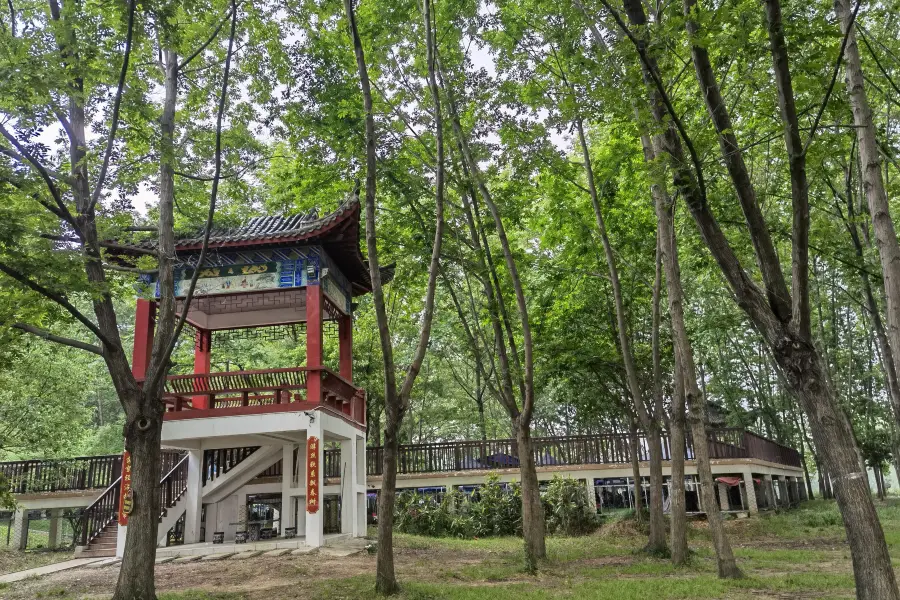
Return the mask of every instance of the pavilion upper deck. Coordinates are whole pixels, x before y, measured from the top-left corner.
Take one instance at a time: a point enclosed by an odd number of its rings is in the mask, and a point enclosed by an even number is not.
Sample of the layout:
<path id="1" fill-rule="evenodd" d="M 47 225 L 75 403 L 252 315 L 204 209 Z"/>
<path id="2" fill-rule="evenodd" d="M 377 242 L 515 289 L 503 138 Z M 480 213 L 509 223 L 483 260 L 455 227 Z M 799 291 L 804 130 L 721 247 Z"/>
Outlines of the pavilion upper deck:
<path id="1" fill-rule="evenodd" d="M 236 371 L 168 376 L 162 397 L 166 407 L 165 420 L 172 420 L 221 416 L 232 416 L 273 412 L 310 410 L 322 406 L 344 415 L 359 423 L 365 423 L 365 391 L 355 386 L 347 379 L 327 367 L 292 367 L 260 370 Z M 310 380 L 320 387 L 318 393 L 309 395 Z"/>

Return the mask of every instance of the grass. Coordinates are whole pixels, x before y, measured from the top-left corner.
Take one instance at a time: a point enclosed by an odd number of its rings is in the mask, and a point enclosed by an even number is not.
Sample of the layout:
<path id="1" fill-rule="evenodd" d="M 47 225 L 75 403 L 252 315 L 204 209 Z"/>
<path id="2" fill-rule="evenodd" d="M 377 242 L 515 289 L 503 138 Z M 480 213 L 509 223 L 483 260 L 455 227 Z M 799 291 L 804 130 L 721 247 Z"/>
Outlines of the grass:
<path id="1" fill-rule="evenodd" d="M 29 551 L 23 552 L 0 548 L 0 574 L 5 574 L 34 568 L 68 560 L 73 559 L 73 554 L 72 550 L 68 550 L 52 551 L 48 550 L 40 551 Z"/>
<path id="2" fill-rule="evenodd" d="M 598 533 L 582 537 L 547 537 L 548 559 L 542 562 L 536 577 L 524 572 L 523 540 L 513 537 L 472 539 L 430 538 L 394 533 L 396 573 L 402 588 L 398 600 L 582 600 L 668 600 L 689 599 L 757 600 L 781 598 L 846 600 L 854 596 L 854 579 L 842 524 L 833 502 L 810 502 L 799 509 L 728 521 L 726 525 L 738 564 L 746 577 L 734 581 L 717 578 L 715 559 L 705 522 L 690 523 L 691 561 L 678 569 L 667 560 L 650 556 L 641 551 L 647 535 L 627 519 L 606 524 Z M 363 553 L 339 559 L 318 555 L 251 558 L 242 562 L 170 564 L 157 567 L 158 600 L 352 600 L 374 597 L 375 557 Z M 85 571 L 75 570 L 15 585 L 0 594 L 10 600 L 107 598 L 116 582 L 116 568 Z M 900 500 L 877 505 L 900 574 Z"/>

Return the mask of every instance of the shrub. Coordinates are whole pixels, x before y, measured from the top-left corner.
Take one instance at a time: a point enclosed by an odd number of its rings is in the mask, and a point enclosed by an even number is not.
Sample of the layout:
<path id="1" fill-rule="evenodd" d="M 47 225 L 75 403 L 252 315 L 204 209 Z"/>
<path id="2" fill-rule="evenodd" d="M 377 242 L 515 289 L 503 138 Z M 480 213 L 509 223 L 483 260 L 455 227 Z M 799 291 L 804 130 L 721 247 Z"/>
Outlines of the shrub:
<path id="1" fill-rule="evenodd" d="M 583 483 L 570 477 L 554 476 L 543 495 L 544 508 L 548 532 L 569 535 L 583 535 L 591 532 L 596 529 L 599 524 L 599 520 L 588 497 L 587 491 Z"/>
<path id="2" fill-rule="evenodd" d="M 441 496 L 421 494 L 415 491 L 406 491 L 399 494 L 395 507 L 395 527 L 400 532 L 425 536 L 465 538 L 522 535 L 522 511 L 521 488 L 518 483 L 502 484 L 497 474 L 491 474 L 480 488 L 468 495 L 455 489 Z M 545 514 L 549 532 L 570 535 L 580 535 L 594 530 L 600 524 L 597 516 L 592 512 L 585 486 L 572 478 L 555 477 L 543 495 Z"/>

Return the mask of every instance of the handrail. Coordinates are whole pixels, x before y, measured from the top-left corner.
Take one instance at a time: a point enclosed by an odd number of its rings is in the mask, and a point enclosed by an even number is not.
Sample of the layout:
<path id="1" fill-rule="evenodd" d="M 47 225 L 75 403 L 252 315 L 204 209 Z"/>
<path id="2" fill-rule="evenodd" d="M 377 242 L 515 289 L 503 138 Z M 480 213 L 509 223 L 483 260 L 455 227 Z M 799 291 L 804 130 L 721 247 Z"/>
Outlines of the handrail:
<path id="1" fill-rule="evenodd" d="M 424 444 L 400 445 L 398 455 L 398 473 L 408 474 L 515 468 L 519 466 L 518 449 L 515 439 L 495 439 L 480 441 L 453 441 Z M 532 443 L 535 463 L 538 467 L 594 464 L 627 464 L 631 462 L 631 445 L 628 433 L 533 438 Z M 707 442 L 710 458 L 715 460 L 752 458 L 795 467 L 802 466 L 798 452 L 739 428 L 720 428 L 707 431 Z M 368 476 L 381 476 L 383 447 L 371 447 L 367 449 L 366 466 Z M 638 440 L 638 461 L 649 461 L 649 442 L 645 435 Z M 660 438 L 664 460 L 671 460 L 672 449 L 668 434 L 664 433 Z M 684 451 L 686 460 L 694 460 L 693 441 L 687 436 Z"/>
<path id="2" fill-rule="evenodd" d="M 173 507 L 185 492 L 187 490 L 188 468 L 188 463 L 189 455 L 185 455 L 160 481 L 160 510 L 161 516 L 165 516 L 167 509 Z"/>
<path id="3" fill-rule="evenodd" d="M 10 491 L 17 494 L 107 488 L 121 470 L 121 454 L 56 459 L 35 459 L 0 463 L 0 472 L 8 479 Z"/>
<path id="4" fill-rule="evenodd" d="M 222 476 L 242 462 L 260 448 L 258 446 L 252 446 L 248 447 L 229 448 L 204 451 L 203 462 L 202 485 L 204 486 Z"/>
<path id="5" fill-rule="evenodd" d="M 81 518 L 81 530 L 79 534 L 79 545 L 86 546 L 98 536 L 108 524 L 117 517 L 122 476 L 120 475 L 102 494 L 83 511 Z"/>
<path id="6" fill-rule="evenodd" d="M 326 366 L 311 367 L 302 366 L 257 370 L 173 375 L 166 378 L 162 400 L 167 407 L 167 412 L 180 412 L 197 408 L 195 399 L 206 397 L 205 410 L 230 409 L 242 407 L 255 407 L 305 402 L 307 395 L 303 392 L 308 389 L 308 381 L 311 374 L 319 374 L 321 381 L 321 403 L 347 415 L 357 422 L 365 423 L 365 391 L 355 386 L 351 381 Z M 209 416 L 205 412 L 196 416 Z"/>

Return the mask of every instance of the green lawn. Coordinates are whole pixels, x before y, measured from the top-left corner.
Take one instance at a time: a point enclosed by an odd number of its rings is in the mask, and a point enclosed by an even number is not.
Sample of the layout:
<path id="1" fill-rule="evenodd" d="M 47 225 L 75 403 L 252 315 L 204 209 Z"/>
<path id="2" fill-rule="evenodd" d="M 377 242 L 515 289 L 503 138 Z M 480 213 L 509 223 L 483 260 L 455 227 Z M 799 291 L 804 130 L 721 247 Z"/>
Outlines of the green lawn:
<path id="1" fill-rule="evenodd" d="M 523 572 L 522 540 L 516 538 L 440 539 L 396 534 L 396 570 L 402 586 L 401 600 L 512 600 L 567 599 L 663 600 L 684 598 L 742 600 L 853 598 L 854 586 L 849 553 L 838 513 L 832 502 L 809 502 L 800 509 L 727 522 L 729 534 L 744 579 L 723 581 L 716 577 L 714 557 L 704 521 L 692 522 L 690 532 L 691 564 L 677 570 L 667 560 L 649 557 L 639 551 L 647 538 L 629 521 L 610 523 L 593 535 L 575 538 L 551 537 L 547 539 L 548 557 L 535 577 Z M 347 600 L 373 597 L 375 557 L 362 554 L 339 559 L 322 555 L 259 557 L 238 561 L 159 565 L 157 569 L 157 586 L 160 600 Z M 0 595 L 13 600 L 56 597 L 68 600 L 109 597 L 118 573 L 117 569 L 72 570 L 47 578 L 14 584 Z M 879 505 L 879 511 L 900 573 L 900 500 Z"/>

